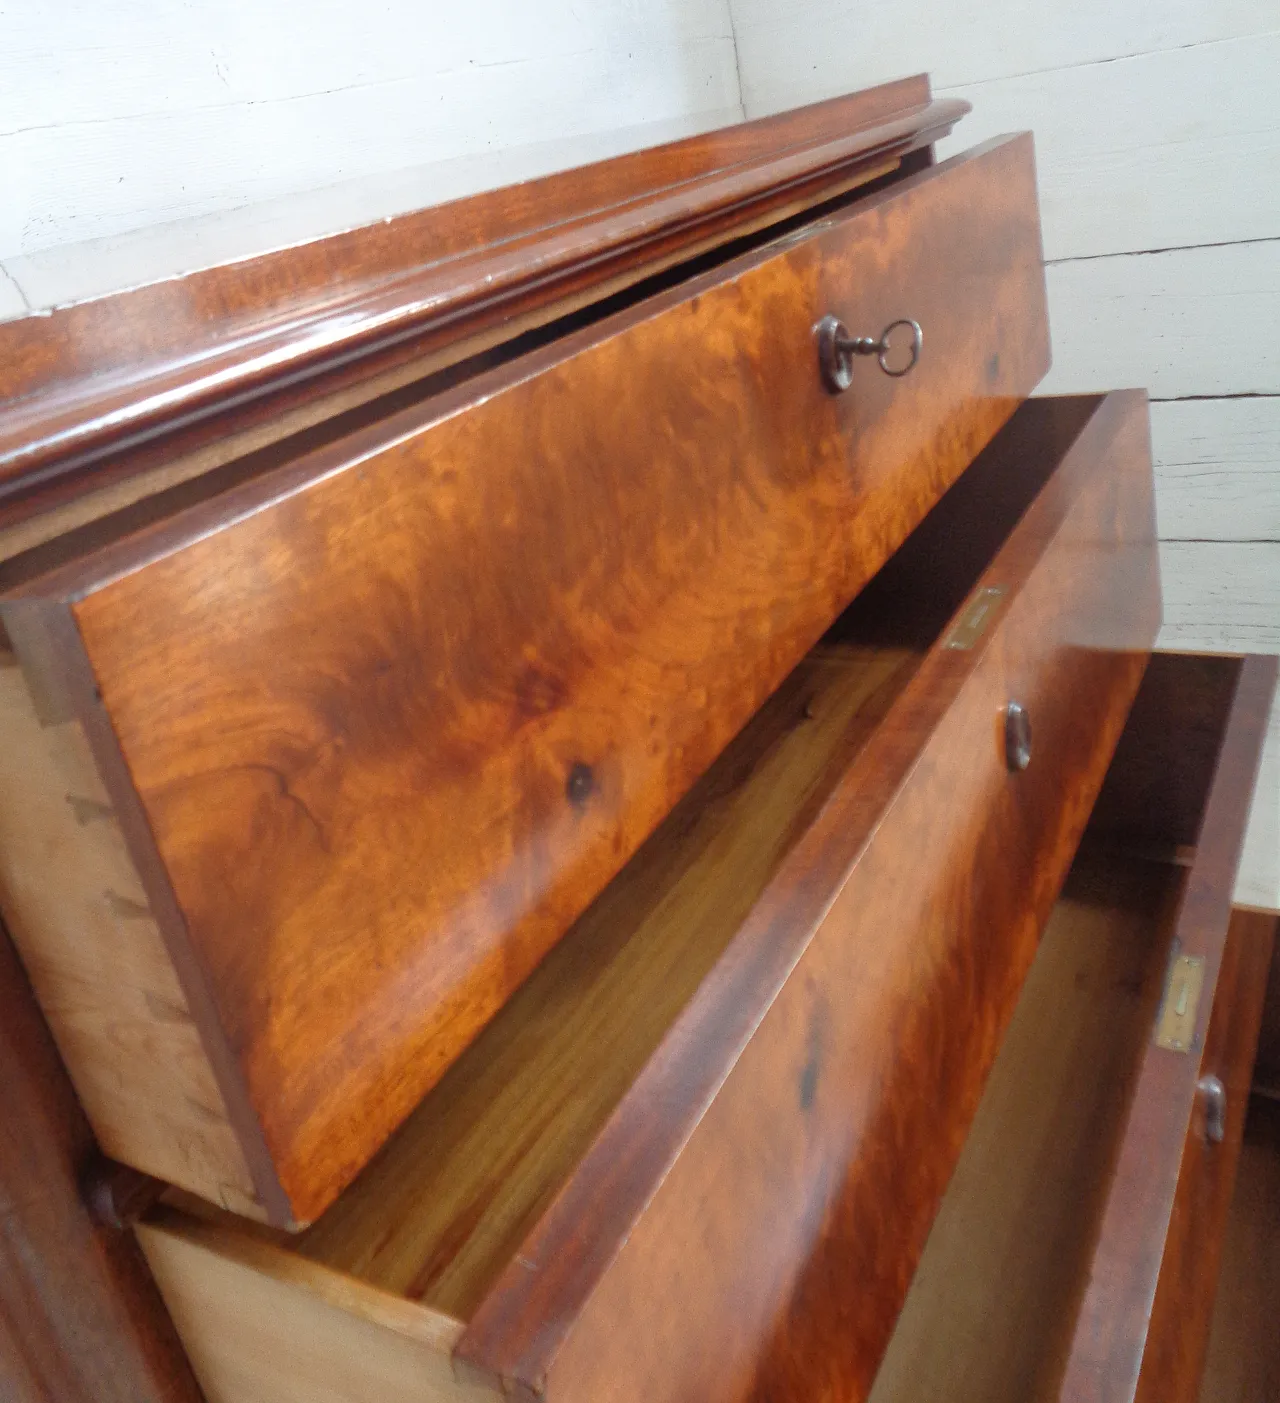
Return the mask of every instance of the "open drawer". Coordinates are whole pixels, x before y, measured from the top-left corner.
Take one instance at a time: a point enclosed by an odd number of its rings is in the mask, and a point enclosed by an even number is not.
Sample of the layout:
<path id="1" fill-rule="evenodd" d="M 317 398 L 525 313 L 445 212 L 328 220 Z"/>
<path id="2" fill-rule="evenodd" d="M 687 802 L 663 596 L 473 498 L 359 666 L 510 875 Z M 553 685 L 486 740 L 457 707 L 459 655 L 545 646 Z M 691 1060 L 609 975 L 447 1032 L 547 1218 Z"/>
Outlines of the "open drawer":
<path id="1" fill-rule="evenodd" d="M 1276 675 L 1276 659 L 1157 655 L 1152 661 L 1081 848 L 1055 908 L 871 1396 L 872 1403 L 1130 1403 L 1193 1403 L 1199 1393 L 1220 1254 L 1239 1151 L 1275 927 L 1271 915 L 1231 910 L 1231 895 Z"/>
<path id="2" fill-rule="evenodd" d="M 997 1049 L 1145 668 L 1159 613 L 1144 395 L 1028 402 L 346 1192 L 307 1232 L 291 1238 L 173 1195 L 139 1226 L 140 1238 L 211 1403 L 535 1395 L 567 1400 L 708 1400 L 781 1395 L 820 1358 L 848 1397 L 869 1388 Z"/>
<path id="3" fill-rule="evenodd" d="M 166 518 L 102 543 L 97 527 L 10 567 L 20 579 L 0 605 L 20 666 L 1 676 L 0 711 L 21 754 L 0 768 L 0 893 L 7 921 L 98 1138 L 111 1156 L 242 1212 L 293 1227 L 311 1222 L 333 1200 L 995 433 L 1048 367 L 1044 288 L 1031 140 L 1023 134 L 931 166 L 749 252 L 724 256 L 669 287 Z M 897 324 L 882 357 L 841 358 L 815 328 L 835 316 L 868 345 Z"/>

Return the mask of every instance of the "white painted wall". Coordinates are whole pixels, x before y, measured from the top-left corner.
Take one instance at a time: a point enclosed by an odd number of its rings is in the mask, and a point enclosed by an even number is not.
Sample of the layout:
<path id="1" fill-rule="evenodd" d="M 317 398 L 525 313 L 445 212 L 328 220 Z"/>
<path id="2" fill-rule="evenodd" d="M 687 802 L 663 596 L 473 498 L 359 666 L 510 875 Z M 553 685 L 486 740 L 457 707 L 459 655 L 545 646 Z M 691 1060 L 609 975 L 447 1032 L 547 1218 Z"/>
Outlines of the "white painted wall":
<path id="1" fill-rule="evenodd" d="M 909 7 L 869 0 L 732 0 L 745 115 L 756 116 L 924 69 L 940 94 L 965 97 L 975 105 L 942 155 L 1003 131 L 1031 128 L 1036 137 L 1054 353 L 1045 393 L 1141 384 L 1150 388 L 1165 596 L 1165 645 L 1192 649 L 1280 651 L 1280 104 L 1280 2 L 1261 0 L 923 0 Z M 1280 905 L 1280 713 L 1276 708 L 1237 899 Z"/>
<path id="2" fill-rule="evenodd" d="M 731 121 L 741 115 L 728 0 L 234 0 L 5 0 L 0 6 L 0 318 L 357 225 L 383 216 Z"/>

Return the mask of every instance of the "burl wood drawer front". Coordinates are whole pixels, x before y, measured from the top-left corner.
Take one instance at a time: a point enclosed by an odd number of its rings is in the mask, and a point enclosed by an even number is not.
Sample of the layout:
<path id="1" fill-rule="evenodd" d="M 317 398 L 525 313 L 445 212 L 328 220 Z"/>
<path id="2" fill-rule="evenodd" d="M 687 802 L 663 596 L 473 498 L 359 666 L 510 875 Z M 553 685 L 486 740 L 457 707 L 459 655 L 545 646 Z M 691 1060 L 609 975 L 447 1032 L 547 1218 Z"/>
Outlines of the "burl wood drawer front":
<path id="1" fill-rule="evenodd" d="M 149 926 L 147 963 L 177 969 L 153 1016 L 142 999 L 109 993 L 100 1020 L 116 1074 L 97 1078 L 85 1066 L 82 1025 L 62 1042 L 101 1137 L 113 1154 L 214 1199 L 304 1224 L 328 1205 L 1043 375 L 1048 357 L 1031 139 L 1021 135 L 955 159 L 297 463 L 24 585 L 3 610 L 45 721 L 87 734 L 87 797 L 122 835 L 116 911 Z M 828 312 L 872 337 L 898 316 L 916 318 L 925 336 L 918 366 L 899 380 L 861 358 L 845 395 L 821 385 L 813 327 Z M 170 1035 L 190 1042 L 193 1019 L 207 1055 L 209 1088 L 166 1096 L 153 1064 Z M 62 1001 L 36 930 L 45 918 L 12 904 L 11 925 L 50 1008 Z M 241 1160 L 204 1145 L 232 1125 Z"/>
<path id="2" fill-rule="evenodd" d="M 1160 655 L 1151 661 L 1075 862 L 1052 914 L 871 1395 L 871 1403 L 908 1403 L 943 1397 L 955 1403 L 1127 1403 L 1198 1399 L 1225 1220 L 1236 1166 L 1276 918 L 1231 908 L 1231 896 L 1276 678 L 1277 659 Z"/>
<path id="3" fill-rule="evenodd" d="M 450 1357 L 455 1385 L 562 1401 L 860 1397 L 870 1385 L 1019 988 L 1142 675 L 1160 616 L 1145 397 L 1133 393 L 1026 404 L 439 1083 L 352 1186 L 299 1238 L 171 1204 L 143 1224 L 142 1240 L 210 1399 L 283 1403 L 291 1351 L 304 1351 L 310 1372 L 342 1368 L 346 1353 L 320 1322 L 342 1307 L 365 1358 Z M 266 1361 L 236 1343 L 275 1298 L 307 1319 Z M 1007 742 L 1005 717 L 1013 700 L 1032 718 L 1029 764 Z M 316 1365 L 317 1337 L 335 1357 Z"/>

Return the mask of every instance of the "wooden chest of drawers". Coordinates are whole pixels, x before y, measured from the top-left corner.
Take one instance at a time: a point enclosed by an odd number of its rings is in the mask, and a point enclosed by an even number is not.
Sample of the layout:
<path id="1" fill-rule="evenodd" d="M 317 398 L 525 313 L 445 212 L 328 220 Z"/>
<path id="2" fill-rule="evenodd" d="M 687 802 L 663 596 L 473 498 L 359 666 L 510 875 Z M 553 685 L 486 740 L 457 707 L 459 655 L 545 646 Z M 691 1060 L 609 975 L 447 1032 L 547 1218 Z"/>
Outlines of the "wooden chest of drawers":
<path id="1" fill-rule="evenodd" d="M 1144 393 L 1027 400 L 1049 361 L 1031 138 L 1007 137 L 935 166 L 927 143 L 960 113 L 915 81 L 746 128 L 718 170 L 707 138 L 653 155 L 653 172 L 685 162 L 689 189 L 645 183 L 643 165 L 598 213 L 521 231 L 504 336 L 484 245 L 427 294 L 341 321 L 324 356 L 277 328 L 275 379 L 245 353 L 220 402 L 196 369 L 162 365 L 112 441 L 113 381 L 67 430 L 73 390 L 50 391 L 10 459 L 13 538 L 34 546 L 3 565 L 0 903 L 35 993 L 102 1149 L 166 1185 L 136 1234 L 209 1403 L 522 1396 L 577 1400 L 1129 1398 L 1199 1376 L 1213 1282 L 1176 1324 L 1191 1263 L 1222 1234 L 1273 932 L 1265 917 L 1232 916 L 1229 895 L 1276 669 L 1265 660 L 1148 658 L 1161 617 Z M 553 198 L 556 179 L 511 199 L 513 220 Z"/>

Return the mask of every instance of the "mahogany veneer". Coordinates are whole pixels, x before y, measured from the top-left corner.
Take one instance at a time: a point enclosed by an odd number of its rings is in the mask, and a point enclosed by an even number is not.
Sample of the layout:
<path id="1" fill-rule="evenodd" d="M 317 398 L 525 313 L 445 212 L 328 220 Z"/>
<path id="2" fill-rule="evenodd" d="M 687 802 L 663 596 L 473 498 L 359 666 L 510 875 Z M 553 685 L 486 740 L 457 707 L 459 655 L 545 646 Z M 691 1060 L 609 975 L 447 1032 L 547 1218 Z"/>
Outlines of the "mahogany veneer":
<path id="1" fill-rule="evenodd" d="M 288 1298 L 306 1320 L 292 1346 L 316 1365 L 317 1311 L 346 1304 L 377 1355 L 376 1329 L 454 1367 L 459 1393 L 484 1386 L 567 1400 L 812 1396 L 815 1367 L 846 1397 L 869 1387 L 1027 967 L 1121 730 L 1159 620 L 1145 398 L 1132 394 L 1028 404 L 938 506 L 883 577 L 853 607 L 545 961 L 360 1178 L 300 1240 L 254 1232 L 187 1202 L 148 1218 L 141 1239 L 201 1374 L 221 1398 L 289 1399 L 289 1349 L 249 1370 L 236 1344 L 243 1302 Z M 1035 756 L 1023 774 L 1008 771 L 1000 716 L 1014 697 L 1035 717 Z M 1005 593 L 972 639 L 968 613 L 995 588 Z M 950 543 L 958 558 L 938 573 L 909 568 Z"/>
<path id="2" fill-rule="evenodd" d="M 970 109 L 963 100 L 932 100 L 927 77 L 916 77 L 452 202 L 318 240 L 0 326 L 0 394 L 8 403 L 0 431 L 0 528 L 66 504 L 73 516 L 97 515 L 104 495 L 114 504 L 209 468 L 506 341 L 693 256 L 831 200 L 921 157 Z"/>
<path id="3" fill-rule="evenodd" d="M 1276 1174 L 1256 1102 L 1233 1203 L 1258 1027 L 1280 1028 L 1273 917 L 1229 907 L 1277 664 L 1269 659 L 1154 657 L 1160 607 L 1146 401 L 1141 391 L 1026 402 L 1049 360 L 1031 137 L 1005 137 L 937 166 L 930 146 L 966 109 L 916 78 L 0 328 L 0 903 L 32 987 L 0 947 L 0 1037 L 17 1059 L 5 1090 L 19 1135 L 0 1157 L 10 1271 L 0 1286 L 0 1390 L 25 1403 L 95 1396 L 186 1403 L 195 1388 L 142 1264 L 148 1262 L 208 1403 L 423 1403 L 520 1398 L 550 1402 L 1133 1403 L 1256 1392 L 1271 1365 L 1241 1325 L 1266 1318 L 1266 1185 Z M 877 369 L 874 337 L 919 322 L 918 359 L 900 379 Z M 820 361 L 831 316 L 861 338 L 846 389 Z M 30 1001 L 34 992 L 94 1133 L 91 1139 Z"/>
<path id="4" fill-rule="evenodd" d="M 118 872 L 94 923 L 147 922 L 148 963 L 171 961 L 180 992 L 148 987 L 162 1004 L 133 1009 L 124 1048 L 118 1007 L 98 1018 L 100 1040 L 53 1025 L 90 1113 L 112 1155 L 206 1196 L 287 1224 L 310 1222 L 342 1189 L 984 444 L 1048 367 L 1048 347 L 1031 141 L 1025 136 L 993 141 L 383 422 L 173 517 L 33 574 L 0 603 L 50 746 L 78 751 L 78 796 L 106 806 L 100 821 L 118 831 Z M 828 395 L 819 377 L 813 326 L 830 311 L 875 334 L 898 315 L 914 316 L 926 337 L 918 367 L 898 381 L 863 363 L 848 395 Z M 42 914 L 15 908 L 10 922 L 29 965 L 57 980 Z M 169 1088 L 149 1064 L 156 1045 L 177 1042 L 208 1060 Z M 75 873 L 102 834 L 66 825 L 61 857 Z M 109 1058 L 115 1094 L 95 1070 Z"/>
<path id="5" fill-rule="evenodd" d="M 1275 926 L 1272 915 L 1231 911 L 1230 899 L 1277 674 L 1276 658 L 1154 657 L 1086 835 L 927 1244 L 870 1403 L 945 1397 L 963 1403 L 1091 1403 L 1197 1397 Z M 1154 1042 L 1158 1011 L 1174 955 L 1204 958 L 1204 990 L 1189 1006 L 1194 1033 L 1183 1050 Z M 1220 1139 L 1210 1139 L 1201 1078 L 1217 1075 L 1227 1092 Z M 1145 795 L 1146 832 L 1136 824 L 1138 794 Z M 1171 827 L 1190 842 L 1168 843 Z"/>

